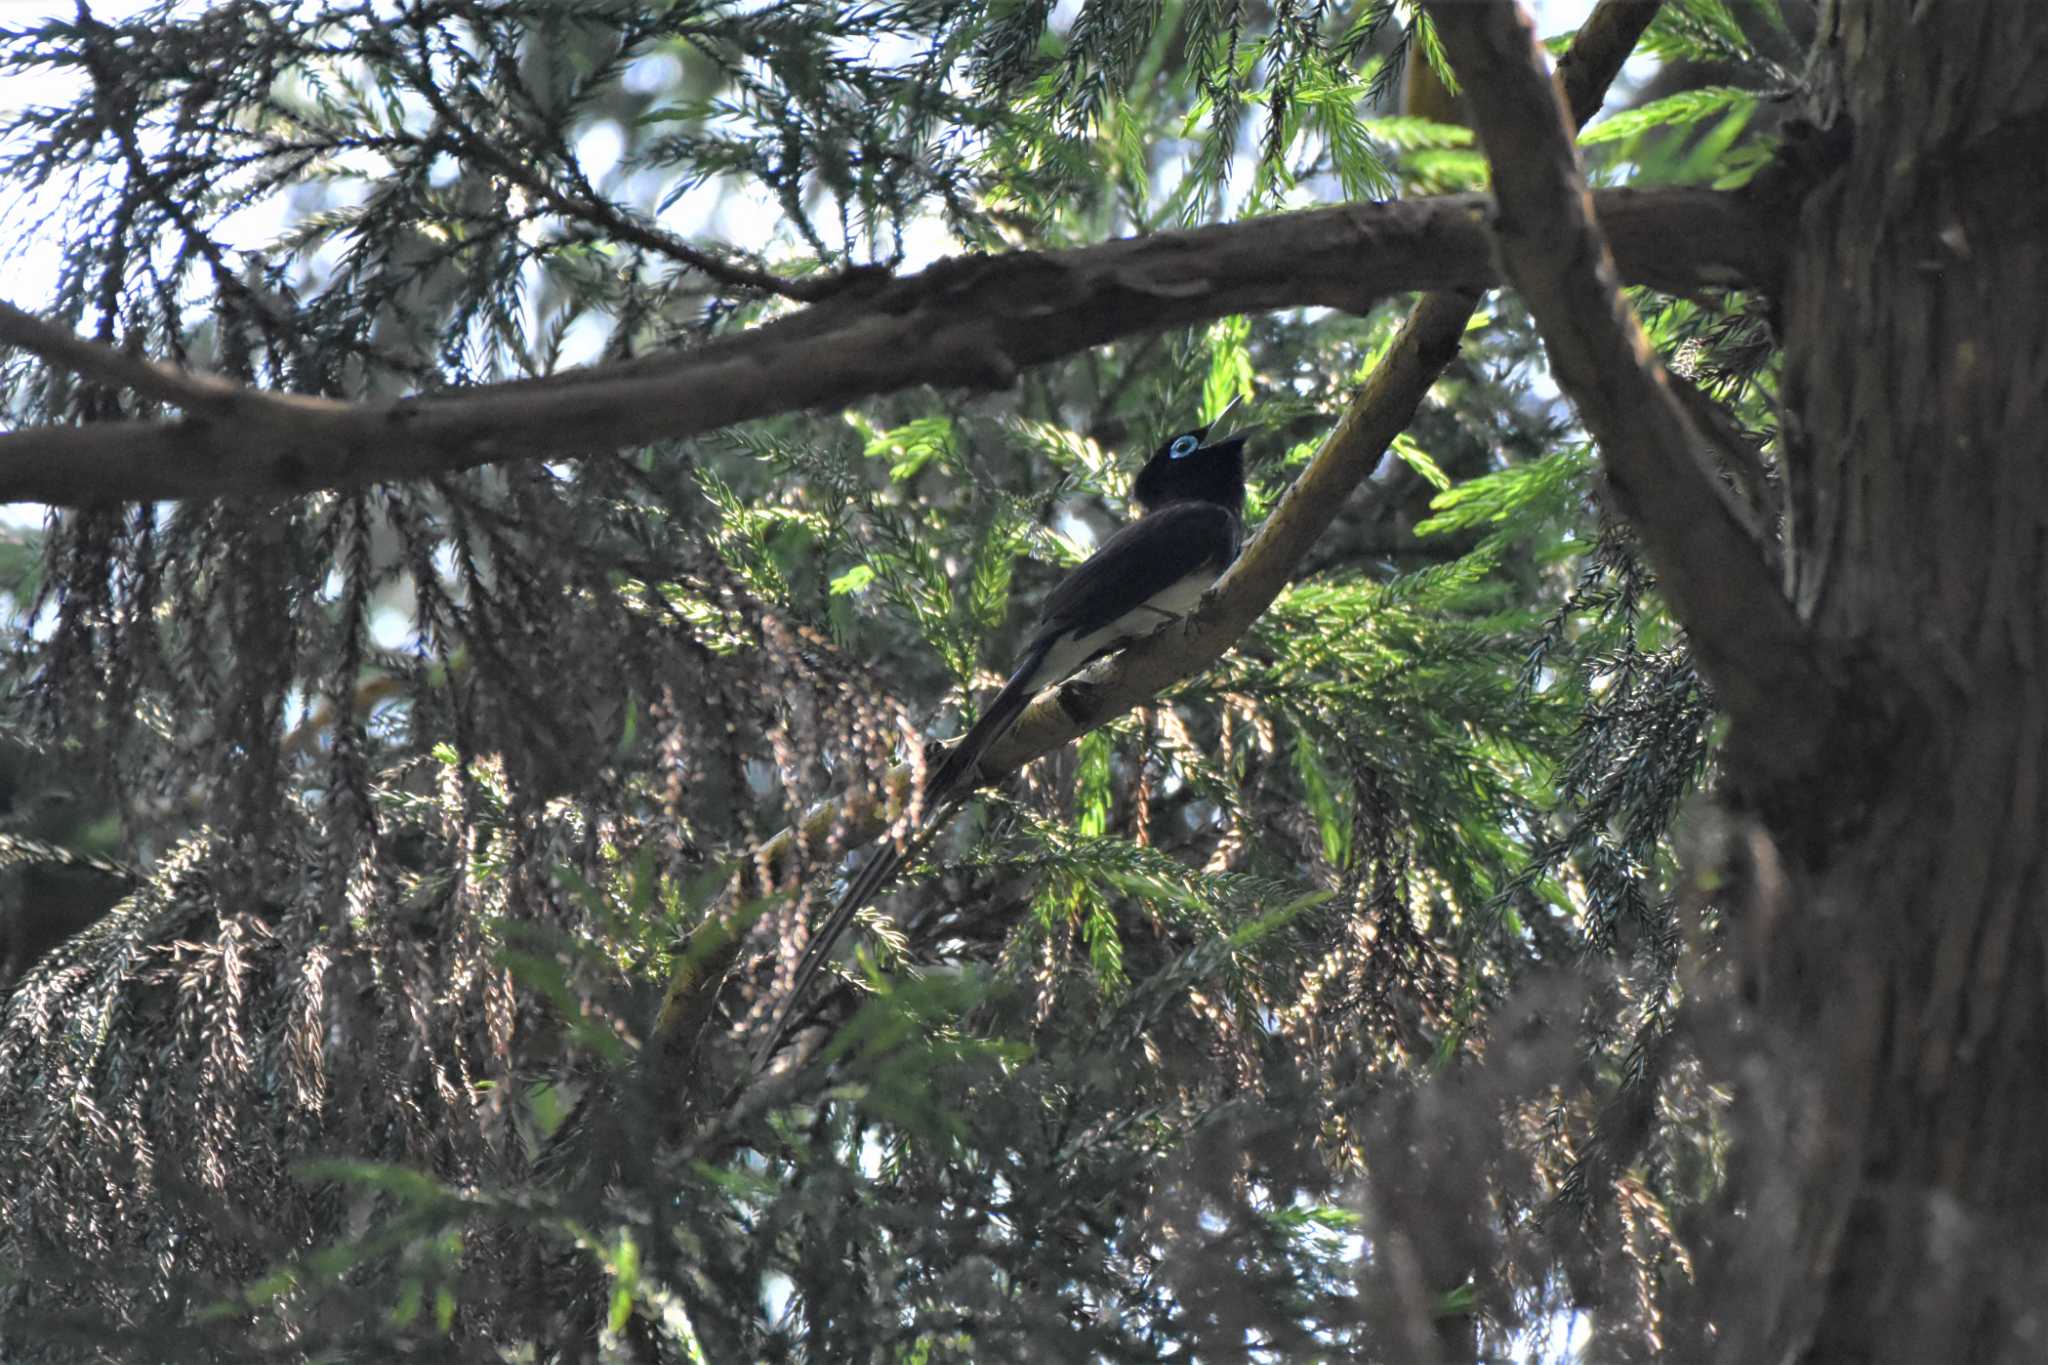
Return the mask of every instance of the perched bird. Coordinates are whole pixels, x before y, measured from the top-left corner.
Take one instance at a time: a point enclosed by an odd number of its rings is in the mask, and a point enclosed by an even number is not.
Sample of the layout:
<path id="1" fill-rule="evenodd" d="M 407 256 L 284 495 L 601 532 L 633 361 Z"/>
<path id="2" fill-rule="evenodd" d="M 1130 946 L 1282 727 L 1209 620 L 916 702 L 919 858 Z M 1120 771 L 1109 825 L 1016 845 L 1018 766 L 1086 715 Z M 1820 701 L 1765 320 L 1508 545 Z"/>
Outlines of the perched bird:
<path id="1" fill-rule="evenodd" d="M 763 1068 L 789 1026 L 794 1009 L 858 911 L 895 873 L 950 807 L 978 786 L 980 762 L 989 749 L 1013 728 L 1036 693 L 1190 611 L 1235 557 L 1241 541 L 1244 493 L 1243 434 L 1205 444 L 1211 425 L 1178 434 L 1159 446 L 1135 479 L 1132 496 L 1144 514 L 1112 536 L 1050 592 L 1015 670 L 967 733 L 927 777 L 919 804 L 924 820 L 906 832 L 900 827 L 869 857 L 808 945 L 756 1055 L 756 1070 Z"/>

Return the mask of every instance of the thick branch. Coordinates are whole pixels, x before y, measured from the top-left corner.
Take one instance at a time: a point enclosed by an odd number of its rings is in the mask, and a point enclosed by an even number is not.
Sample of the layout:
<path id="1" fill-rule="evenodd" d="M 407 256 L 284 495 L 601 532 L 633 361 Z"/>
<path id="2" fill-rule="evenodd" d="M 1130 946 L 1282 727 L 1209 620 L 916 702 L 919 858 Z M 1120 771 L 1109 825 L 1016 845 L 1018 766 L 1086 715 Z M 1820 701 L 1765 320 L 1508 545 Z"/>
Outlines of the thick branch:
<path id="1" fill-rule="evenodd" d="M 1493 171 L 1499 207 L 1495 229 L 1504 271 L 1525 299 L 1543 335 L 1553 371 L 1599 444 L 1614 497 L 1639 532 L 1675 613 L 1687 628 L 1700 663 L 1734 722 L 1731 757 L 1742 777 L 1767 780 L 1803 772 L 1826 737 L 1835 699 L 1806 631 L 1777 584 L 1748 520 L 1703 460 L 1704 445 L 1620 291 L 1618 270 L 1587 190 L 1563 109 L 1532 26 L 1513 0 L 1434 0 L 1427 6 L 1463 86 Z"/>
<path id="2" fill-rule="evenodd" d="M 1011 772 L 1209 667 L 1240 638 L 1292 577 L 1304 556 L 1412 416 L 1455 354 L 1480 294 L 1474 291 L 1429 293 L 1420 301 L 1336 428 L 1240 556 L 1190 618 L 1172 623 L 1033 704 L 1013 731 L 985 757 L 981 769 L 990 775 Z M 709 991 L 738 952 L 738 939 L 715 917 L 702 931 L 707 941 L 702 952 L 688 955 L 693 965 L 672 979 L 655 1032 L 658 1077 L 685 1086 L 694 1071 L 692 1044 L 709 1008 Z M 1659 7 L 1659 0 L 1602 0 L 1585 22 L 1563 64 L 1567 89 L 1580 124 L 1598 110 L 1603 93 Z M 886 817 L 858 794 L 841 803 L 823 803 L 805 817 L 803 841 L 787 830 L 753 852 L 751 864 L 774 881 L 806 871 L 793 865 L 799 846 L 821 846 L 837 826 L 862 839 L 881 829 Z M 904 801 L 915 776 L 906 764 L 893 771 L 885 784 L 893 801 Z"/>
<path id="3" fill-rule="evenodd" d="M 1055 252 L 950 259 L 904 279 L 853 287 L 822 304 L 701 348 L 552 376 L 379 404 L 295 404 L 224 420 L 196 414 L 179 421 L 40 428 L 0 436 L 0 502 L 30 500 L 61 504 L 302 491 L 434 475 L 505 460 L 557 459 L 709 431 L 743 420 L 835 405 L 920 384 L 990 388 L 1010 384 L 1019 370 L 1114 340 L 1237 313 L 1320 305 L 1360 312 L 1387 295 L 1417 289 L 1485 288 L 1497 282 L 1482 195 L 1358 204 Z M 1740 195 L 1682 189 L 1605 192 L 1599 199 L 1625 279 L 1671 290 L 1766 284 L 1778 274 L 1783 237 Z"/>

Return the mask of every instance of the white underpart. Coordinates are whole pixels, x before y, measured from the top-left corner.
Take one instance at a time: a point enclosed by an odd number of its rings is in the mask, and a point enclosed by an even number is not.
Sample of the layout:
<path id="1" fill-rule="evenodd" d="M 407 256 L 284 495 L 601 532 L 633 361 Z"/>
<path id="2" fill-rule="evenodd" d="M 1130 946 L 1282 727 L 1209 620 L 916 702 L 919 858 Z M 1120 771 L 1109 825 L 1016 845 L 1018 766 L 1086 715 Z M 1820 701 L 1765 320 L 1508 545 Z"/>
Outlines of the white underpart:
<path id="1" fill-rule="evenodd" d="M 1169 618 L 1183 616 L 1192 610 L 1220 573 L 1216 572 L 1186 577 L 1096 631 L 1056 643 L 1048 653 L 1035 686 L 1042 689 L 1066 678 L 1099 652 L 1118 644 L 1148 635 Z"/>

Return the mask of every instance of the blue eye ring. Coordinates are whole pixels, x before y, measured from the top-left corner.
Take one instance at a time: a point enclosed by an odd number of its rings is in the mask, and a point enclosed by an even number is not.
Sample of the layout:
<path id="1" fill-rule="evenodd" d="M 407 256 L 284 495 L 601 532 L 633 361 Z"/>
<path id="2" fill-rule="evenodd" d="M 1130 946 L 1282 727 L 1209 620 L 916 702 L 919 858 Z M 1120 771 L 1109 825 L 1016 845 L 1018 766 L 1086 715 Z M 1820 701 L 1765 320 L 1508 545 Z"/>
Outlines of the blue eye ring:
<path id="1" fill-rule="evenodd" d="M 1199 438 L 1192 434 L 1183 434 L 1172 441 L 1168 448 L 1169 458 L 1177 460 L 1184 458 L 1196 452 L 1200 443 Z"/>

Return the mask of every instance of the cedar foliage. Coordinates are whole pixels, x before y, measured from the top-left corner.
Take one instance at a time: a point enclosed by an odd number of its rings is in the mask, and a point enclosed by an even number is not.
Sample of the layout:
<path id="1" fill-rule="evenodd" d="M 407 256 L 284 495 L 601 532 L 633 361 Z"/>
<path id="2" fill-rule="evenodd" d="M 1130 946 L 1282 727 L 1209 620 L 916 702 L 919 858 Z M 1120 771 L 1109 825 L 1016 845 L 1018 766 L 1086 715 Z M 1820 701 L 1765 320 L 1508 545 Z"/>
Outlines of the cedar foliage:
<path id="1" fill-rule="evenodd" d="M 814 802 L 872 782 L 915 739 L 953 734 L 1058 570 L 1115 520 L 1141 452 L 1232 397 L 1254 426 L 1253 515 L 1286 484 L 1392 330 L 1394 317 L 1269 316 L 1104 348 L 988 399 L 921 391 L 687 443 L 267 502 L 123 506 L 51 517 L 35 563 L 8 561 L 16 637 L 7 656 L 9 868 L 50 869 L 117 850 L 141 871 L 117 906 L 25 968 L 0 1019 L 0 1351 L 12 1358 L 1014 1359 L 1410 1358 L 1417 1348 L 1524 1349 L 1579 1306 L 1616 1359 L 1702 1342 L 1686 1293 L 1720 1171 L 1718 1108 L 1674 1021 L 1718 953 L 1716 906 L 1673 883 L 1673 820 L 1712 774 L 1711 704 L 1624 531 L 1601 518 L 1582 441 L 1535 385 L 1533 331 L 1499 299 L 1402 449 L 1250 638 L 1205 678 L 991 793 L 873 915 L 867 959 L 812 1003 L 831 1058 L 735 1106 L 722 1098 L 850 843 L 842 831 L 802 853 L 807 876 L 764 885 L 747 852 Z M 1406 8 L 1089 1 L 1058 21 L 1048 3 L 711 6 L 500 0 L 323 3 L 20 22 L 0 34 L 8 68 L 71 73 L 76 100 L 17 112 L 0 140 L 0 176 L 32 191 L 8 225 L 64 240 L 50 312 L 87 335 L 283 390 L 351 397 L 421 391 L 699 343 L 922 251 L 1063 245 L 1358 195 L 1471 189 L 1484 169 L 1464 130 L 1395 116 Z M 1787 42 L 1770 6 L 1685 0 L 1651 31 L 1659 57 L 1714 62 L 1727 87 L 1644 108 L 1599 162 L 1614 181 L 1741 178 L 1770 153 L 1749 88 L 1785 79 Z M 1748 299 L 1641 300 L 1660 344 L 1768 443 L 1772 354 Z M 736 907 L 749 927 L 685 1092 L 639 1060 L 693 930 Z M 16 421 L 140 415 L 150 404 L 13 355 L 0 373 Z M 92 798 L 63 830 L 37 792 L 61 784 Z M 6 914 L 43 900 L 14 878 Z"/>

